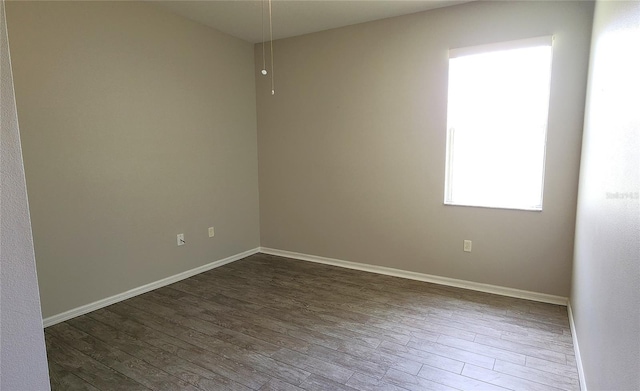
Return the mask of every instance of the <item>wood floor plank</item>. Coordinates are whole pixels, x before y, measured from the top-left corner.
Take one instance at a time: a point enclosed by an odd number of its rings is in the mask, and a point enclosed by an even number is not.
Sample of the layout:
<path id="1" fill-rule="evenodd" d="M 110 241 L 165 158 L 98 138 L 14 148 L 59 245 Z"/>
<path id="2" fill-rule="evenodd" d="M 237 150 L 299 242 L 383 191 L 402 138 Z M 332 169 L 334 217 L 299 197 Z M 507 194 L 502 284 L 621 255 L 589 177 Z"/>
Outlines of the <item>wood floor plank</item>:
<path id="1" fill-rule="evenodd" d="M 386 374 L 383 379 L 388 382 L 392 383 L 411 391 L 421 391 L 425 390 L 440 391 L 457 391 L 463 389 L 459 387 L 456 388 L 418 376 L 409 374 L 404 372 L 391 369 Z"/>
<path id="2" fill-rule="evenodd" d="M 484 382 L 517 391 L 558 391 L 561 389 L 511 375 L 466 364 L 462 374 L 467 377 L 483 381 Z"/>
<path id="3" fill-rule="evenodd" d="M 379 380 L 375 378 L 358 373 L 355 373 L 349 380 L 346 385 L 356 389 L 360 391 L 407 391 L 407 389 L 394 384 L 383 380 Z"/>
<path id="4" fill-rule="evenodd" d="M 388 369 L 387 366 L 377 362 L 367 360 L 363 358 L 354 356 L 344 352 L 338 351 L 318 345 L 311 345 L 306 353 L 323 361 L 332 362 L 342 366 L 380 379 Z"/>
<path id="5" fill-rule="evenodd" d="M 565 342 L 557 339 L 535 335 L 522 336 L 515 333 L 503 332 L 501 338 L 507 341 L 516 342 L 557 352 L 564 354 L 573 354 L 574 351 L 572 342 Z"/>
<path id="6" fill-rule="evenodd" d="M 339 383 L 323 377 L 318 375 L 313 374 L 308 378 L 305 381 L 300 387 L 305 390 L 312 391 L 324 391 L 328 390 L 337 391 L 358 391 L 358 390 L 349 386 L 345 385 Z"/>
<path id="7" fill-rule="evenodd" d="M 404 371 L 416 375 L 422 366 L 423 359 L 419 357 L 407 355 L 400 355 L 390 351 L 381 349 L 373 349 L 362 347 L 357 347 L 350 350 L 340 350 L 344 352 L 362 359 L 378 363 L 388 368 L 392 368 Z M 443 358 L 441 365 L 446 365 L 451 363 L 445 363 Z"/>
<path id="8" fill-rule="evenodd" d="M 474 342 L 480 344 L 513 352 L 520 352 L 528 356 L 544 359 L 546 360 L 564 364 L 566 363 L 566 354 L 526 344 L 506 340 L 499 338 L 493 338 L 478 334 Z"/>
<path id="9" fill-rule="evenodd" d="M 569 327 L 527 319 L 509 316 L 498 316 L 486 314 L 485 317 L 486 319 L 499 322 L 505 326 L 510 324 L 516 326 L 521 327 L 525 327 L 532 331 L 544 332 L 552 334 L 556 334 L 560 335 L 570 328 Z"/>
<path id="10" fill-rule="evenodd" d="M 286 364 L 277 362 L 266 355 L 251 352 L 244 348 L 224 341 L 215 337 L 215 332 L 206 333 L 208 325 L 202 324 L 196 320 L 180 316 L 176 313 L 172 314 L 170 320 L 149 312 L 141 316 L 146 317 L 152 325 L 164 331 L 169 330 L 171 335 L 195 346 L 199 346 L 219 356 L 231 360 L 239 365 L 253 368 L 259 372 L 273 376 L 295 385 L 300 384 L 310 373 Z M 160 310 L 161 306 L 154 305 L 148 300 L 143 302 L 141 298 L 130 302 L 131 306 L 142 312 L 146 310 L 156 311 Z"/>
<path id="11" fill-rule="evenodd" d="M 578 380 L 561 375 L 551 373 L 544 371 L 499 360 L 496 360 L 496 363 L 493 369 L 494 371 L 503 373 L 540 383 L 568 391 L 576 391 L 580 389 Z"/>
<path id="12" fill-rule="evenodd" d="M 87 391 L 97 391 L 98 389 L 73 373 L 66 370 L 59 364 L 55 361 L 51 360 L 49 362 L 49 374 L 51 386 L 52 389 Z"/>
<path id="13" fill-rule="evenodd" d="M 286 333 L 289 329 L 283 325 L 250 312 L 210 303 L 190 294 L 184 296 L 174 297 L 174 304 L 184 309 L 199 309 L 192 316 L 212 323 L 218 326 L 234 330 L 247 335 L 270 343 L 277 346 L 295 350 L 304 349 L 308 344 L 307 342 L 287 335 Z M 165 294 L 169 292 L 183 292 L 172 290 L 164 290 L 159 294 Z"/>
<path id="14" fill-rule="evenodd" d="M 453 347 L 494 358 L 512 362 L 523 365 L 525 364 L 526 356 L 525 354 L 481 344 L 476 342 L 472 342 L 447 336 L 440 336 L 438 340 L 439 344 L 445 345 Z"/>
<path id="15" fill-rule="evenodd" d="M 445 345 L 435 342 L 412 339 L 405 347 L 409 349 L 413 349 L 446 357 L 455 360 L 476 365 L 485 368 L 492 369 L 496 359 L 485 355 L 454 347 Z M 383 348 L 392 347 L 390 348 L 400 349 L 399 347 L 386 343 L 381 346 Z M 421 352 L 415 352 L 416 355 L 421 355 Z"/>
<path id="16" fill-rule="evenodd" d="M 150 389 L 136 382 L 113 369 L 83 354 L 67 345 L 49 332 L 46 332 L 46 340 L 47 354 L 50 362 L 54 362 L 68 372 L 75 374 L 86 382 L 101 390 L 108 390 L 117 387 L 124 389 L 138 391 L 147 391 Z"/>
<path id="17" fill-rule="evenodd" d="M 564 327 L 570 327 L 568 320 L 568 314 L 562 312 L 540 311 L 533 312 L 529 309 L 525 310 L 517 308 L 519 309 L 511 309 L 506 312 L 506 315 L 529 320 L 532 321 L 553 324 L 558 325 Z"/>
<path id="18" fill-rule="evenodd" d="M 148 301 L 143 301 L 143 305 L 156 309 L 171 310 L 170 315 L 172 319 L 188 326 L 193 329 L 248 350 L 256 351 L 268 355 L 280 349 L 280 346 L 264 340 L 264 335 L 260 334 L 255 337 L 248 334 L 247 329 L 243 327 L 243 322 L 239 321 L 229 325 L 229 320 L 221 321 L 220 315 L 207 312 L 202 309 L 195 306 L 186 305 L 180 302 L 160 296 L 156 296 L 152 293 L 144 296 Z"/>
<path id="19" fill-rule="evenodd" d="M 573 379 L 578 379 L 578 374 L 576 364 L 568 361 L 567 364 L 561 364 L 533 357 L 526 357 L 526 366 L 535 369 Z"/>
<path id="20" fill-rule="evenodd" d="M 73 319 L 72 325 L 80 330 L 96 337 L 113 347 L 145 361 L 154 366 L 160 368 L 182 380 L 187 382 L 200 389 L 207 390 L 225 389 L 231 391 L 249 391 L 249 388 L 218 375 L 179 357 L 147 343 L 99 321 L 89 316 L 84 316 Z"/>
<path id="21" fill-rule="evenodd" d="M 574 391 L 579 384 L 566 308 L 547 304 L 261 254 L 254 255 L 51 327 L 45 330 L 53 390 L 84 389 L 95 391 L 160 389 L 240 391 L 259 390 L 298 391 L 302 390 L 395 391 L 433 390 L 494 390 L 517 389 Z"/>
<path id="22" fill-rule="evenodd" d="M 226 378 L 230 379 L 254 389 L 258 389 L 270 380 L 270 377 L 259 372 L 244 363 L 232 360 L 209 351 L 203 348 L 184 341 L 169 334 L 164 335 L 163 331 L 172 333 L 169 326 L 162 324 L 156 324 L 147 319 L 145 314 L 139 313 L 135 308 L 129 307 L 124 302 L 114 306 L 109 307 L 109 310 L 139 323 L 143 326 L 144 331 L 143 337 L 145 341 L 161 348 L 186 360 L 204 367 Z M 146 338 L 147 334 L 150 338 Z"/>
<path id="23" fill-rule="evenodd" d="M 104 365 L 109 367 L 152 390 L 176 390 L 198 391 L 195 387 L 174 377 L 142 360 L 138 359 L 99 340 L 71 326 L 70 321 L 53 326 L 49 332 L 57 338 L 70 346 Z"/>
<path id="24" fill-rule="evenodd" d="M 436 354 L 431 352 L 391 343 L 385 341 L 385 344 L 379 348 L 379 350 L 392 353 L 399 356 L 403 357 L 437 368 L 460 374 L 464 365 L 464 362 L 441 355 Z M 493 360 L 488 360 L 493 364 Z"/>
<path id="25" fill-rule="evenodd" d="M 493 383 L 487 382 L 482 379 L 478 379 L 466 376 L 464 369 L 463 370 L 463 375 L 461 375 L 431 367 L 425 365 L 417 376 L 437 383 L 438 383 L 464 390 L 491 391 L 504 391 L 511 388 L 506 387 L 502 387 Z M 472 366 L 469 364 L 465 364 L 465 368 Z M 480 369 L 484 370 L 483 368 L 477 367 L 473 367 Z"/>
<path id="26" fill-rule="evenodd" d="M 299 387 L 290 384 L 277 379 L 270 379 L 265 385 L 261 387 L 259 391 L 303 391 L 303 389 Z"/>
<path id="27" fill-rule="evenodd" d="M 271 355 L 272 358 L 281 362 L 287 363 L 307 371 L 313 374 L 321 375 L 340 383 L 346 383 L 354 373 L 354 371 L 345 367 L 321 360 L 312 356 L 304 354 L 298 352 L 283 348 Z"/>

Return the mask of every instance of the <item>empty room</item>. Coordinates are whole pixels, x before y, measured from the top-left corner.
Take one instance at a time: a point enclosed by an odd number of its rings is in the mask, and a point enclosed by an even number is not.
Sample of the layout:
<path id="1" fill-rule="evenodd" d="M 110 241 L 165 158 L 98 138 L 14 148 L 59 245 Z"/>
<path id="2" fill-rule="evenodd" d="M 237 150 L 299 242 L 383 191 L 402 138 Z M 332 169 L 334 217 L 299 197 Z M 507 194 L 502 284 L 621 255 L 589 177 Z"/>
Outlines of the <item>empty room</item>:
<path id="1" fill-rule="evenodd" d="M 0 284 L 0 390 L 5 391 L 74 390 L 389 390 L 585 390 L 640 391 L 640 1 L 239 0 L 219 1 L 60 1 L 0 0 Z"/>

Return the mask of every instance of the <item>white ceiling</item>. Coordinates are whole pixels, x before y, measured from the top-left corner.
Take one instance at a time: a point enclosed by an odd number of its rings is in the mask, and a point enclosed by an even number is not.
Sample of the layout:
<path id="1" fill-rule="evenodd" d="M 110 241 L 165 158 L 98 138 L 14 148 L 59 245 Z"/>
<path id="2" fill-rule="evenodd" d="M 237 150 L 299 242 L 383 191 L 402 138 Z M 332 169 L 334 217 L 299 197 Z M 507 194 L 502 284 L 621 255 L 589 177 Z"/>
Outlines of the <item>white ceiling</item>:
<path id="1" fill-rule="evenodd" d="M 280 39 L 375 20 L 418 12 L 436 8 L 464 3 L 471 0 L 272 0 L 273 38 Z M 266 1 L 256 0 L 179 0 L 177 1 L 155 1 L 158 5 L 190 19 L 194 20 L 241 39 L 254 43 L 262 42 L 262 6 L 265 5 L 265 40 L 268 40 L 268 7 Z"/>

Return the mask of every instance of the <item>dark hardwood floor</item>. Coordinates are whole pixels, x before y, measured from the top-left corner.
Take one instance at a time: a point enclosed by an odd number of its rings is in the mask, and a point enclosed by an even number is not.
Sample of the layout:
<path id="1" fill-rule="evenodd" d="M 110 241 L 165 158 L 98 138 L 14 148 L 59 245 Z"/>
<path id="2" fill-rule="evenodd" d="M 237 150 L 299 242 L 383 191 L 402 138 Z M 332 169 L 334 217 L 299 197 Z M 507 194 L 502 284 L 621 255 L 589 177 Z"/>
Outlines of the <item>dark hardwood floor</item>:
<path id="1" fill-rule="evenodd" d="M 58 390 L 392 390 L 580 390 L 566 307 L 562 307 L 260 254 L 252 256 L 154 291 L 50 327 L 45 330 L 52 388 Z"/>

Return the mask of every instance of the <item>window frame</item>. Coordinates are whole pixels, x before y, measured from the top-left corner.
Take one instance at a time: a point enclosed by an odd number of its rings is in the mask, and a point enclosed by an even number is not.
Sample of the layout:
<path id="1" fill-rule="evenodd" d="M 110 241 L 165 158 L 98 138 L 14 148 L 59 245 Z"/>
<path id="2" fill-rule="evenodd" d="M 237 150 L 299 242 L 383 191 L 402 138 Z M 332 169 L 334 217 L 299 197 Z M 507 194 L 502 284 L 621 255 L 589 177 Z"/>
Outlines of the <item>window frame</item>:
<path id="1" fill-rule="evenodd" d="M 449 49 L 448 66 L 451 59 L 471 55 L 516 49 L 523 49 L 542 46 L 549 46 L 551 50 L 549 61 L 549 83 L 547 93 L 547 102 L 546 119 L 544 129 L 544 135 L 542 157 L 542 170 L 540 186 L 540 204 L 531 207 L 521 206 L 501 206 L 454 202 L 452 199 L 453 164 L 454 150 L 454 134 L 455 130 L 450 126 L 449 109 L 449 91 L 450 81 L 448 77 L 447 110 L 447 117 L 445 161 L 444 206 L 457 206 L 524 211 L 542 212 L 544 203 L 544 196 L 546 165 L 547 145 L 550 111 L 551 89 L 551 83 L 553 75 L 553 57 L 555 36 L 551 35 L 523 39 L 492 43 L 488 44 L 457 48 Z"/>

